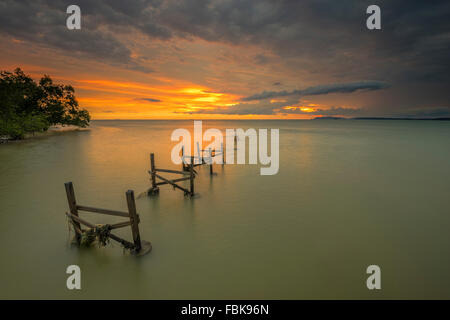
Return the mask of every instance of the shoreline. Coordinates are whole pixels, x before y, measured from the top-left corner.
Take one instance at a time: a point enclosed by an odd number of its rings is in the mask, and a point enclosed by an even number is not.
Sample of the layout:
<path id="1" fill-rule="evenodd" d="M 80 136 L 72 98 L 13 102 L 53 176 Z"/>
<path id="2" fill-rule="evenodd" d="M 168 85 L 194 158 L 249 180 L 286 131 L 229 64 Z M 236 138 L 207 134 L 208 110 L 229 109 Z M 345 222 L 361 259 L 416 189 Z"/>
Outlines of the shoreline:
<path id="1" fill-rule="evenodd" d="M 57 126 L 52 126 L 48 128 L 49 129 L 43 132 L 26 133 L 24 139 L 12 139 L 8 136 L 0 136 L 0 144 L 4 144 L 13 142 L 17 142 L 24 141 L 35 138 L 49 136 L 55 134 L 57 134 L 63 132 L 67 132 L 80 131 L 91 130 L 88 128 L 84 128 L 72 125 L 65 125 L 67 126 L 59 125 L 55 125 Z"/>

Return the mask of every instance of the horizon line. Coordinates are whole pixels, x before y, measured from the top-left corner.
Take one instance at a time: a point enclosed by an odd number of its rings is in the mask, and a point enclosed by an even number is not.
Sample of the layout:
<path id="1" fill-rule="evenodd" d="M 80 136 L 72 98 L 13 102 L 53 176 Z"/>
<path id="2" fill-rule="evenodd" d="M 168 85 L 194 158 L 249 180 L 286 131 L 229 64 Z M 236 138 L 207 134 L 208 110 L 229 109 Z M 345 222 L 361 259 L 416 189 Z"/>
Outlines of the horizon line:
<path id="1" fill-rule="evenodd" d="M 154 119 L 156 118 L 148 119 L 145 118 L 141 119 L 132 118 L 134 119 L 121 118 L 113 119 L 91 119 L 91 121 L 212 121 L 210 120 L 217 121 L 281 121 L 301 121 L 324 120 L 450 120 L 450 117 L 442 117 L 424 118 L 402 117 L 354 117 L 350 118 L 342 117 L 315 117 L 317 118 L 304 119 L 296 118 L 292 119 L 280 118 L 265 119 L 261 118 L 257 119 L 225 119 L 217 118 L 195 119 L 181 119 L 177 118 L 173 119 L 168 118 Z"/>

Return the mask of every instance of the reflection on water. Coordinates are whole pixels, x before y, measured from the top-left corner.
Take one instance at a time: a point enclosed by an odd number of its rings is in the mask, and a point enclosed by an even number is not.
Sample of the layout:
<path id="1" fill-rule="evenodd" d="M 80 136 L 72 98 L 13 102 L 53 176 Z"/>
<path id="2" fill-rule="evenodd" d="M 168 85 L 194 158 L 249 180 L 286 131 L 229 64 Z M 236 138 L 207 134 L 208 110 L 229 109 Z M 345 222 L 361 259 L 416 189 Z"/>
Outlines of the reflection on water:
<path id="1" fill-rule="evenodd" d="M 274 299 L 335 298 L 450 298 L 449 259 L 450 239 L 448 232 L 450 225 L 448 190 L 450 186 L 449 148 L 450 126 L 448 122 L 404 121 L 206 121 L 203 130 L 210 128 L 280 128 L 280 170 L 276 176 L 260 176 L 259 165 L 217 165 L 214 170 L 218 174 L 211 178 L 207 167 L 201 167 L 196 182 L 197 197 L 191 199 L 167 186 L 162 187 L 158 197 L 138 196 L 136 203 L 141 219 L 141 237 L 152 242 L 154 251 L 140 260 L 124 254 L 118 244 L 108 248 L 74 249 L 68 245 L 64 182 L 73 180 L 77 201 L 81 204 L 126 211 L 125 191 L 132 188 L 137 196 L 149 188 L 149 152 L 155 152 L 157 166 L 180 169 L 170 162 L 171 134 L 174 128 L 192 129 L 192 121 L 96 121 L 89 131 L 72 132 L 0 146 L 0 266 L 1 298 L 269 298 Z M 65 289 L 66 267 L 71 264 L 80 265 L 82 272 L 82 291 L 74 292 Z M 365 269 L 370 264 L 380 265 L 382 272 L 382 291 L 375 293 L 367 290 Z M 95 223 L 115 222 L 121 219 L 85 213 L 84 218 Z M 130 229 L 121 229 L 117 234 L 131 240 Z"/>

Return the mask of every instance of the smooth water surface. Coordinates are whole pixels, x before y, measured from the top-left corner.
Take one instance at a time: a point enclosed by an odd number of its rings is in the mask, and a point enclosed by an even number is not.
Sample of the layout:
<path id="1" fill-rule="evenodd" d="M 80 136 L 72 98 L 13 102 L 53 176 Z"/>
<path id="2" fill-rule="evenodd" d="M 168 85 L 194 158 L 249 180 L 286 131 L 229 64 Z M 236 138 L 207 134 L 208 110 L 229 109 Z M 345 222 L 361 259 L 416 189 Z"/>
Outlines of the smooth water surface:
<path id="1" fill-rule="evenodd" d="M 215 165 L 216 176 L 210 177 L 208 166 L 201 167 L 195 185 L 198 196 L 190 200 L 168 186 L 162 187 L 158 197 L 139 196 L 135 202 L 141 219 L 140 227 L 141 237 L 153 243 L 153 251 L 146 256 L 137 258 L 127 254 L 116 244 L 103 248 L 77 249 L 69 246 L 68 222 L 64 214 L 68 209 L 63 182 L 73 181 L 78 204 L 126 211 L 125 191 L 132 188 L 137 196 L 149 188 L 149 152 L 155 152 L 157 167 L 177 169 L 181 167 L 171 163 L 170 152 L 175 143 L 169 140 L 174 128 L 192 129 L 193 121 L 94 121 L 89 131 L 68 132 L 25 141 L 0 145 L 0 298 L 89 298 L 202 299 L 247 299 L 450 298 L 450 164 L 450 122 L 432 121 L 321 120 L 316 121 L 204 121 L 204 126 L 218 128 L 280 128 L 280 170 L 276 176 L 260 176 L 259 165 Z M 382 272 L 382 291 L 369 291 L 366 286 L 366 267 L 373 264 L 380 265 Z M 66 267 L 72 264 L 80 265 L 82 273 L 82 290 L 69 291 L 66 287 Z M 115 223 L 122 219 L 83 212 L 84 219 L 97 223 Z M 118 235 L 131 239 L 130 228 L 118 230 Z"/>

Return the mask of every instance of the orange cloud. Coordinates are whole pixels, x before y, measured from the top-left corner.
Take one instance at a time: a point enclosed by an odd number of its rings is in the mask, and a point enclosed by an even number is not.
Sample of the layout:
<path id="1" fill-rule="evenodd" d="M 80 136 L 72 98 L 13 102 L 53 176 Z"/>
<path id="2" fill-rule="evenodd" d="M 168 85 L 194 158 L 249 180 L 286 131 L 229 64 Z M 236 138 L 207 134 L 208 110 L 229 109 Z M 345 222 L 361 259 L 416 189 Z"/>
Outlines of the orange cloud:
<path id="1" fill-rule="evenodd" d="M 216 92 L 211 88 L 181 81 L 165 79 L 164 84 L 157 80 L 155 85 L 151 85 L 134 82 L 124 81 L 116 81 L 101 79 L 87 79 L 83 80 L 78 80 L 76 86 L 78 99 L 82 107 L 86 107 L 91 113 L 94 119 L 127 118 L 185 118 L 184 112 L 189 112 L 198 109 L 222 107 L 230 105 L 240 98 L 239 96 L 230 94 Z"/>

